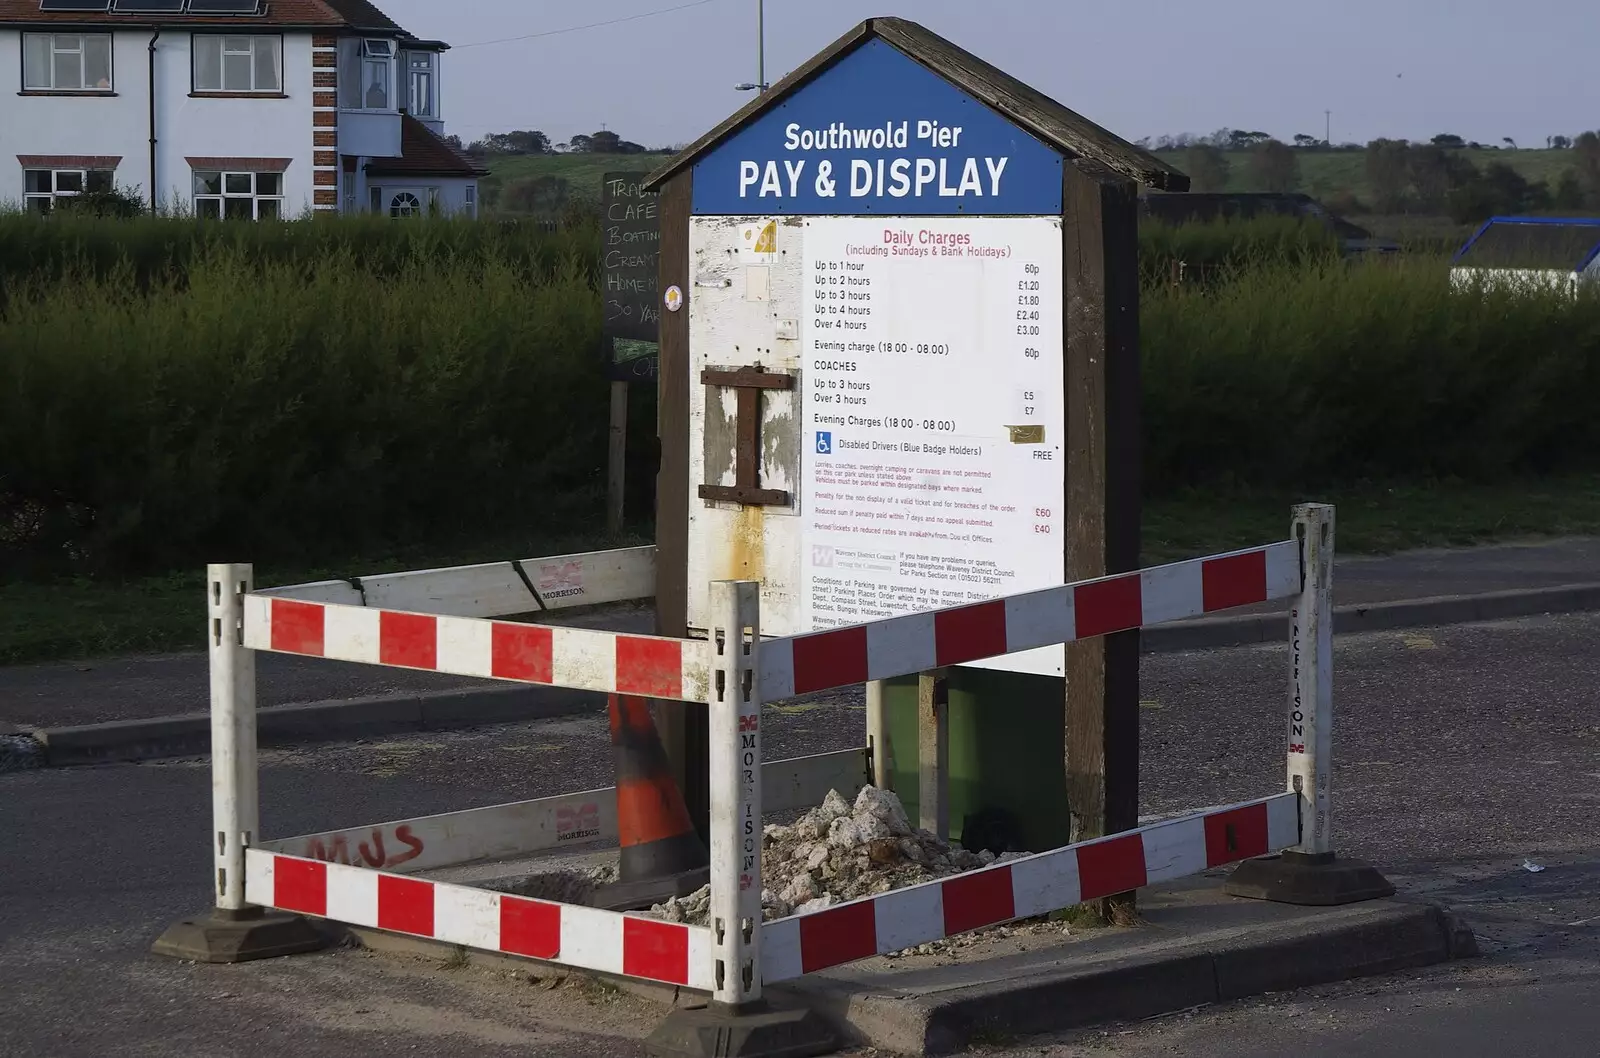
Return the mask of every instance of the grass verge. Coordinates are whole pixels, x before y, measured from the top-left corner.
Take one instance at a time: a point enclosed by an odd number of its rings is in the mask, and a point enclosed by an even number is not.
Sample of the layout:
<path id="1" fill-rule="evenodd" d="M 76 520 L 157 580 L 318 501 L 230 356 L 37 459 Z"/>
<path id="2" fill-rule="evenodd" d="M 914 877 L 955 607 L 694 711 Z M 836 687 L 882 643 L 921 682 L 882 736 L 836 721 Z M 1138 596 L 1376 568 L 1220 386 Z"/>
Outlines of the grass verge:
<path id="1" fill-rule="evenodd" d="M 1364 486 L 1294 495 L 1286 491 L 1196 491 L 1146 503 L 1143 563 L 1155 564 L 1284 538 L 1293 502 L 1330 502 L 1338 507 L 1337 547 L 1340 553 L 1385 553 L 1423 547 L 1468 546 L 1513 538 L 1600 534 L 1600 474 L 1500 485 Z M 0 585 L 0 664 L 19 664 L 84 657 L 200 649 L 203 645 L 202 570 L 135 579 Z M 309 568 L 260 566 L 257 579 L 264 586 L 355 575 L 491 561 L 501 556 L 527 557 L 647 543 L 643 536 L 606 541 L 602 534 L 576 532 L 536 542 L 503 542 L 445 551 L 413 550 Z"/>

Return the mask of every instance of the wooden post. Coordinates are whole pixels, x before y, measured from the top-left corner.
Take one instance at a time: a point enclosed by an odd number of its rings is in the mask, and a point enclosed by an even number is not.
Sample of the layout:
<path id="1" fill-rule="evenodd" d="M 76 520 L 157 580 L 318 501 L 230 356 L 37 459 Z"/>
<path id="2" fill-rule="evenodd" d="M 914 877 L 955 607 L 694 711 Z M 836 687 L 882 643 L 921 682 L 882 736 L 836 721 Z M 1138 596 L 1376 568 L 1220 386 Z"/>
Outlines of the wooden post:
<path id="1" fill-rule="evenodd" d="M 607 494 L 607 530 L 612 535 L 620 534 L 624 519 L 625 472 L 628 410 L 628 382 L 614 380 L 611 384 L 610 404 Z"/>
<path id="2" fill-rule="evenodd" d="M 661 456 L 657 480 L 657 545 L 656 630 L 661 636 L 684 637 L 687 633 L 689 503 L 692 491 L 689 479 L 690 412 L 690 304 L 693 289 L 689 244 L 693 168 L 678 173 L 661 188 L 659 203 L 661 221 L 659 289 L 663 292 L 676 285 L 685 299 L 678 311 L 662 311 L 659 329 L 658 394 L 658 424 L 673 424 L 660 432 Z M 709 841 L 709 720 L 704 706 L 678 702 L 657 702 L 654 712 L 671 767 L 702 840 Z"/>
<path id="3" fill-rule="evenodd" d="M 948 683 L 946 670 L 938 669 L 919 674 L 917 725 L 918 734 L 919 826 L 946 840 L 949 836 L 948 757 L 949 753 L 948 708 Z"/>
<path id="4" fill-rule="evenodd" d="M 871 784 L 881 790 L 893 790 L 893 760 L 884 701 L 885 681 L 868 681 L 865 685 L 865 700 L 868 744 L 871 755 Z"/>
<path id="5" fill-rule="evenodd" d="M 1138 569 L 1141 526 L 1137 186 L 1131 179 L 1098 163 L 1079 158 L 1064 164 L 1064 270 L 1067 530 L 1065 571 L 1068 582 Z M 1069 644 L 1066 649 L 1066 769 L 1074 842 L 1135 828 L 1138 816 L 1139 722 L 1139 634 L 1136 630 Z M 1103 903 L 1100 913 L 1117 922 L 1134 916 L 1134 895 L 1128 892 Z"/>

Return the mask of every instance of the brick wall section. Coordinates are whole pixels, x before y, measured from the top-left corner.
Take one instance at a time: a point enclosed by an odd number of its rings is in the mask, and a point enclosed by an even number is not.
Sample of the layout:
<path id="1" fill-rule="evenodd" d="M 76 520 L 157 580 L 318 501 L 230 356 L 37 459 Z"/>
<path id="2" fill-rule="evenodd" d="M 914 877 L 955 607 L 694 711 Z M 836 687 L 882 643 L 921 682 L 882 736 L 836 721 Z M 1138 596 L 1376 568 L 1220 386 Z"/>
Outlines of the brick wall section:
<path id="1" fill-rule="evenodd" d="M 54 155 L 16 155 L 18 162 L 23 168 L 47 168 L 101 170 L 115 170 L 122 160 L 122 156 Z"/>
<path id="2" fill-rule="evenodd" d="M 338 146 L 338 71 L 338 37 L 326 34 L 315 34 L 313 38 L 313 120 L 314 170 L 313 181 L 314 189 L 313 208 L 320 212 L 336 212 L 340 209 Z"/>

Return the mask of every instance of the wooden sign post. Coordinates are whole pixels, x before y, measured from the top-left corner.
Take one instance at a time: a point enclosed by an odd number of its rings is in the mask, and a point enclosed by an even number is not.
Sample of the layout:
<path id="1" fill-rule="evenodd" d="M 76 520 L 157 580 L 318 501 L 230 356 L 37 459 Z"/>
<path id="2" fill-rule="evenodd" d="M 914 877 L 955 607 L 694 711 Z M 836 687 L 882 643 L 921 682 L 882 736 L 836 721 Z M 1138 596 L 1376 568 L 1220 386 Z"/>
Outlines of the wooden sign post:
<path id="1" fill-rule="evenodd" d="M 664 635 L 702 635 L 708 626 L 706 584 L 721 579 L 760 579 L 763 634 L 785 635 L 981 601 L 1138 567 L 1140 536 L 1137 197 L 1140 185 L 1187 191 L 1183 174 L 919 25 L 889 17 L 862 23 L 690 147 L 644 182 L 661 193 L 661 291 L 671 293 L 660 331 L 661 470 L 658 479 L 658 627 Z M 1133 828 L 1138 816 L 1138 634 L 1133 632 L 941 669 L 913 682 L 892 769 L 927 765 L 896 791 L 935 800 L 920 815 L 958 831 L 974 811 L 942 773 L 982 756 L 964 738 L 1034 750 L 1040 741 L 1015 718 L 1045 716 L 1067 760 L 992 759 L 987 766 L 1027 804 L 1070 805 L 1071 840 Z M 694 710 L 671 709 L 669 744 L 692 807 L 705 808 L 704 731 Z M 870 718 L 874 741 L 895 739 L 895 722 Z M 875 744 L 873 774 L 886 779 L 892 768 Z M 870 698 L 880 704 L 898 692 L 892 681 Z"/>

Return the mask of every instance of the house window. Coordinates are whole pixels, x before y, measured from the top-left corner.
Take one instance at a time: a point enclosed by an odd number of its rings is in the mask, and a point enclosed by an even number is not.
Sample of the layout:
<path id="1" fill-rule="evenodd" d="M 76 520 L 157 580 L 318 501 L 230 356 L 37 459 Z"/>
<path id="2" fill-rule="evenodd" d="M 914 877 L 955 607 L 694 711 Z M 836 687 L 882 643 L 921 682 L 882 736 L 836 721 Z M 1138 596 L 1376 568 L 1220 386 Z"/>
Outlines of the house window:
<path id="1" fill-rule="evenodd" d="M 392 93 L 393 65 L 395 55 L 394 42 L 387 40 L 369 39 L 362 42 L 362 81 L 362 108 L 373 110 L 386 110 L 393 109 Z"/>
<path id="2" fill-rule="evenodd" d="M 196 34 L 193 38 L 193 84 L 195 92 L 236 93 L 281 93 L 282 37 L 268 35 L 232 36 Z"/>
<path id="3" fill-rule="evenodd" d="M 471 218 L 477 218 L 477 189 L 475 185 L 469 184 L 464 188 L 464 201 L 465 211 Z"/>
<path id="4" fill-rule="evenodd" d="M 370 190 L 370 209 L 372 213 L 377 214 L 382 212 L 383 208 L 383 193 L 381 187 L 372 187 Z"/>
<path id="5" fill-rule="evenodd" d="M 414 52 L 409 54 L 409 110 L 412 115 L 419 117 L 435 117 L 434 66 L 435 55 L 429 53 L 420 53 Z"/>
<path id="6" fill-rule="evenodd" d="M 24 174 L 24 192 L 25 205 L 28 209 L 40 212 L 50 212 L 59 200 L 75 197 L 82 194 L 110 192 L 113 188 L 114 173 L 108 170 L 46 169 L 25 169 Z"/>
<path id="7" fill-rule="evenodd" d="M 23 90 L 105 92 L 112 91 L 112 39 L 110 34 L 42 34 L 28 33 L 23 35 L 24 61 Z"/>
<path id="8" fill-rule="evenodd" d="M 246 172 L 194 171 L 194 206 L 196 215 L 205 218 L 260 220 L 281 218 L 283 214 L 283 174 L 276 172 L 256 173 Z"/>
<path id="9" fill-rule="evenodd" d="M 410 192 L 399 192 L 392 197 L 390 203 L 390 217 L 398 219 L 420 216 L 424 210 L 418 196 Z"/>

